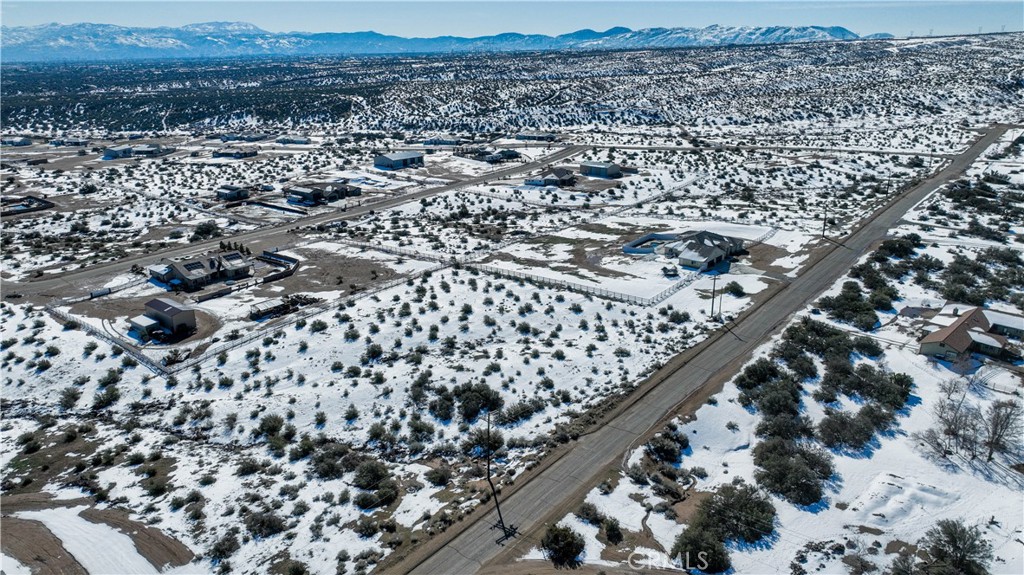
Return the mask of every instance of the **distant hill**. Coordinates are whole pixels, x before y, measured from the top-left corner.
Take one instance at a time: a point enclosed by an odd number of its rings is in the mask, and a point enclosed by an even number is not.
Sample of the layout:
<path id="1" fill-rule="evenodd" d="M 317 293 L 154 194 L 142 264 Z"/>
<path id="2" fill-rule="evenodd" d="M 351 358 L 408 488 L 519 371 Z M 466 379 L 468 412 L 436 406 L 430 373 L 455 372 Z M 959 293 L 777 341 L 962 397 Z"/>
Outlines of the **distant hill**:
<path id="1" fill-rule="evenodd" d="M 618 27 L 602 32 L 583 30 L 557 36 L 510 33 L 472 38 L 449 36 L 429 38 L 407 38 L 370 32 L 316 33 L 295 32 L 271 33 L 245 22 L 207 22 L 178 27 L 141 28 L 89 23 L 43 25 L 27 27 L 2 27 L 1 55 L 4 61 L 43 61 L 229 57 L 267 55 L 336 55 L 532 51 L 648 48 L 852 40 L 860 36 L 842 27 L 741 27 L 711 26 L 704 28 L 651 28 L 639 30 Z"/>

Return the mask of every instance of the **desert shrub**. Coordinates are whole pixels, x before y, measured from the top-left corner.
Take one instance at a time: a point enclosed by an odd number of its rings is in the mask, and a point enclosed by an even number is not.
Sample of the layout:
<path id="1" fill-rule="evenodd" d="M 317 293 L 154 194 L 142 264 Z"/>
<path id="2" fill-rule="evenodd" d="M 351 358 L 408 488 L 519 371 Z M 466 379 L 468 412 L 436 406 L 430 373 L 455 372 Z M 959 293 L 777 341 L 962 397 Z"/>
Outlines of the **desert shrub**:
<path id="1" fill-rule="evenodd" d="M 93 404 L 93 409 L 103 409 L 112 405 L 118 401 L 120 397 L 120 392 L 116 384 L 109 384 L 101 391 L 96 393 L 94 397 Z"/>
<path id="2" fill-rule="evenodd" d="M 795 416 L 783 414 L 762 418 L 755 429 L 755 435 L 764 438 L 775 437 L 792 440 L 812 437 L 814 433 L 812 422 L 808 417 L 799 415 Z"/>
<path id="3" fill-rule="evenodd" d="M 584 521 L 593 525 L 601 525 L 604 520 L 604 517 L 592 503 L 584 502 L 579 507 L 574 514 Z"/>
<path id="4" fill-rule="evenodd" d="M 734 379 L 734 384 L 742 390 L 752 390 L 768 382 L 781 377 L 782 372 L 776 363 L 766 358 L 760 358 L 746 367 L 741 374 Z"/>
<path id="5" fill-rule="evenodd" d="M 981 530 L 976 526 L 968 526 L 961 520 L 944 519 L 938 521 L 935 526 L 926 533 L 919 546 L 925 550 L 933 561 L 932 565 L 936 573 L 954 573 L 966 575 L 983 575 L 988 573 L 988 566 L 992 559 L 992 545 L 985 539 Z"/>
<path id="6" fill-rule="evenodd" d="M 236 468 L 235 475 L 240 476 L 248 476 L 261 470 L 262 466 L 260 462 L 253 458 L 246 458 L 241 460 Z"/>
<path id="7" fill-rule="evenodd" d="M 338 479 L 345 473 L 351 470 L 344 465 L 345 458 L 350 452 L 349 446 L 342 444 L 333 442 L 329 442 L 322 445 L 314 451 L 310 459 L 310 468 L 314 475 L 322 479 Z"/>
<path id="8" fill-rule="evenodd" d="M 388 479 L 381 482 L 374 493 L 376 500 L 374 507 L 379 506 L 385 506 L 389 505 L 398 499 L 399 494 L 398 485 L 392 480 Z"/>
<path id="9" fill-rule="evenodd" d="M 864 418 L 853 416 L 844 411 L 830 411 L 818 424 L 817 433 L 818 437 L 825 446 L 832 448 L 843 448 L 860 449 L 870 441 L 874 433 L 874 426 Z"/>
<path id="10" fill-rule="evenodd" d="M 857 352 L 868 357 L 878 357 L 882 355 L 883 350 L 876 340 L 866 336 L 859 336 L 852 339 L 853 349 Z"/>
<path id="11" fill-rule="evenodd" d="M 543 409 L 545 405 L 544 401 L 538 398 L 521 401 L 505 406 L 497 416 L 496 421 L 497 425 L 511 426 L 528 419 L 537 412 Z"/>
<path id="12" fill-rule="evenodd" d="M 724 290 L 731 295 L 735 297 L 741 297 L 745 295 L 745 291 L 739 283 L 735 281 L 731 281 L 724 286 Z"/>
<path id="13" fill-rule="evenodd" d="M 500 394 L 484 383 L 466 383 L 453 388 L 452 393 L 459 403 L 459 411 L 463 421 L 472 422 L 476 420 L 482 410 L 487 410 L 493 412 L 500 410 L 503 405 L 503 400 Z"/>
<path id="14" fill-rule="evenodd" d="M 357 468 L 352 484 L 361 489 L 368 490 L 373 488 L 380 482 L 391 477 L 391 473 L 387 466 L 381 461 L 375 459 L 371 459 L 361 463 Z"/>
<path id="15" fill-rule="evenodd" d="M 776 511 L 768 495 L 759 488 L 741 481 L 731 484 L 723 485 L 715 494 L 701 502 L 694 518 L 690 524 L 690 529 L 697 529 L 711 533 L 720 541 L 739 540 L 748 543 L 757 542 L 773 531 Z"/>
<path id="16" fill-rule="evenodd" d="M 285 530 L 286 526 L 284 520 L 280 517 L 271 512 L 254 512 L 245 517 L 244 523 L 249 532 L 255 537 L 259 538 L 272 536 Z"/>
<path id="17" fill-rule="evenodd" d="M 440 467 L 427 471 L 424 476 L 432 485 L 440 487 L 448 484 L 452 476 L 452 472 L 449 467 L 442 465 Z"/>
<path id="18" fill-rule="evenodd" d="M 541 540 L 541 546 L 555 566 L 562 567 L 574 567 L 580 564 L 578 558 L 585 548 L 585 539 L 571 528 L 557 525 L 550 525 Z"/>
<path id="19" fill-rule="evenodd" d="M 496 430 L 492 430 L 488 433 L 486 429 L 474 429 L 469 433 L 467 437 L 462 443 L 461 447 L 464 454 L 473 457 L 481 457 L 485 458 L 504 447 L 504 438 L 500 431 Z"/>
<path id="20" fill-rule="evenodd" d="M 681 451 L 679 445 L 672 439 L 664 435 L 659 435 L 652 438 L 645 446 L 645 452 L 653 459 L 659 462 L 671 463 L 675 463 L 679 461 L 681 457 Z"/>
<path id="21" fill-rule="evenodd" d="M 372 537 L 378 533 L 379 529 L 378 525 L 373 519 L 366 515 L 361 515 L 357 521 L 353 529 L 360 537 L 367 538 Z"/>
<path id="22" fill-rule="evenodd" d="M 740 402 L 744 405 L 748 405 L 753 402 L 764 417 L 773 417 L 781 415 L 792 417 L 799 415 L 801 386 L 791 377 L 783 377 L 765 384 L 758 389 L 741 392 Z"/>
<path id="23" fill-rule="evenodd" d="M 688 528 L 678 536 L 671 550 L 672 557 L 679 559 L 685 565 L 696 568 L 705 573 L 719 573 L 727 571 L 731 568 L 731 562 L 727 551 L 722 541 L 718 540 L 713 533 L 693 528 Z"/>
<path id="24" fill-rule="evenodd" d="M 270 437 L 278 435 L 284 426 L 284 419 L 278 415 L 271 414 L 263 417 L 254 432 L 258 436 L 266 436 Z"/>
<path id="25" fill-rule="evenodd" d="M 229 557 L 241 547 L 237 537 L 234 533 L 227 533 L 219 539 L 212 545 L 207 554 L 211 559 L 218 560 L 223 560 Z"/>
<path id="26" fill-rule="evenodd" d="M 623 541 L 624 537 L 618 520 L 614 518 L 605 518 L 603 525 L 606 538 L 613 545 L 617 545 Z"/>
<path id="27" fill-rule="evenodd" d="M 759 443 L 753 450 L 754 462 L 759 468 L 755 473 L 755 478 L 762 487 L 798 505 L 810 505 L 820 500 L 823 494 L 822 482 L 828 479 L 834 473 L 831 455 L 821 450 L 779 438 L 772 438 Z"/>
<path id="28" fill-rule="evenodd" d="M 835 296 L 827 296 L 820 299 L 818 305 L 829 313 L 830 317 L 838 321 L 850 324 L 863 331 L 871 331 L 878 322 L 878 318 L 871 303 L 865 299 L 859 284 L 853 281 L 848 281 L 843 284 L 841 292 Z"/>
<path id="29" fill-rule="evenodd" d="M 81 392 L 77 387 L 71 386 L 67 386 L 61 392 L 59 402 L 58 402 L 61 409 L 65 410 L 69 410 L 73 408 L 81 397 Z"/>

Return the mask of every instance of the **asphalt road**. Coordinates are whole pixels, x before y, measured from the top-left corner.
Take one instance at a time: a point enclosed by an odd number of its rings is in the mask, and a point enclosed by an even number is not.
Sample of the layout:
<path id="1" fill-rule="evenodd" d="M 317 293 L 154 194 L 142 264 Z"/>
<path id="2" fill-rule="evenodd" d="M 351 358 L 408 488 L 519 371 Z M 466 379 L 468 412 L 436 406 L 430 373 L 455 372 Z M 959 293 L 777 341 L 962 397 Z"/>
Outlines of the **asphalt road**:
<path id="1" fill-rule="evenodd" d="M 768 304 L 760 305 L 731 327 L 731 332 L 715 340 L 681 368 L 647 391 L 645 395 L 593 433 L 583 436 L 560 458 L 502 501 L 505 520 L 527 533 L 537 525 L 561 519 L 549 516 L 581 487 L 597 485 L 603 468 L 619 459 L 638 437 L 659 423 L 674 407 L 706 383 L 725 366 L 750 355 L 791 317 L 841 277 L 917 203 L 940 186 L 957 177 L 1008 128 L 999 126 L 991 128 L 986 135 L 934 176 L 911 189 L 903 197 L 877 213 L 844 240 L 842 244 L 807 269 L 775 295 Z M 474 573 L 504 549 L 495 544 L 496 532 L 489 528 L 498 520 L 493 506 L 489 512 L 476 514 L 452 528 L 464 531 L 412 569 L 410 573 L 428 575 L 446 574 L 453 575 Z M 520 539 L 509 544 L 524 553 L 536 543 Z"/>
<path id="2" fill-rule="evenodd" d="M 504 177 L 528 172 L 549 164 L 563 160 L 585 150 L 586 146 L 568 146 L 531 162 L 515 165 L 478 176 L 364 205 L 303 218 L 283 224 L 263 228 L 202 242 L 193 243 L 148 254 L 130 257 L 59 274 L 48 274 L 42 277 L 21 282 L 4 282 L 3 289 L 5 293 L 19 293 L 26 296 L 47 296 L 49 291 L 73 289 L 91 280 L 130 270 L 133 265 L 148 266 L 163 258 L 172 258 L 194 254 L 218 248 L 221 241 L 228 241 L 250 244 L 259 241 L 266 245 L 286 245 L 292 241 L 290 233 L 302 227 L 313 226 L 358 218 L 372 211 L 381 211 L 424 198 L 471 185 L 497 180 Z"/>

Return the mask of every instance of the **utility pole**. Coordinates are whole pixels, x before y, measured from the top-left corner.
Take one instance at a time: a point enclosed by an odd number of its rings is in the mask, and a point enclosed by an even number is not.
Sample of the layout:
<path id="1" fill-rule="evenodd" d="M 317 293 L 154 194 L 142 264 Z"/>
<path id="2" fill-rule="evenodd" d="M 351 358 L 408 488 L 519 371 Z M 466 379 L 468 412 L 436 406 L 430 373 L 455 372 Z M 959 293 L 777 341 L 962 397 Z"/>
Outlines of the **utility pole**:
<path id="1" fill-rule="evenodd" d="M 722 313 L 722 301 L 724 298 L 725 288 L 723 288 L 723 291 L 719 293 L 719 302 L 718 311 L 720 317 Z"/>
<path id="2" fill-rule="evenodd" d="M 500 507 L 499 496 L 492 480 L 491 467 L 492 454 L 491 443 L 491 425 L 490 408 L 487 411 L 487 444 L 485 448 L 487 455 L 487 481 L 490 487 L 498 516 L 498 522 L 490 528 L 493 529 L 501 529 L 502 535 L 495 542 L 501 546 L 505 541 L 514 537 L 518 534 L 517 528 L 513 525 L 506 526 Z"/>
<path id="3" fill-rule="evenodd" d="M 821 237 L 824 238 L 826 237 L 826 230 L 828 218 L 828 204 L 826 199 L 824 206 L 824 211 L 822 228 Z"/>
<path id="4" fill-rule="evenodd" d="M 710 316 L 714 319 L 714 306 L 716 294 L 716 289 L 717 279 L 718 275 L 716 274 L 712 276 L 713 280 L 712 294 L 711 299 L 711 309 Z"/>

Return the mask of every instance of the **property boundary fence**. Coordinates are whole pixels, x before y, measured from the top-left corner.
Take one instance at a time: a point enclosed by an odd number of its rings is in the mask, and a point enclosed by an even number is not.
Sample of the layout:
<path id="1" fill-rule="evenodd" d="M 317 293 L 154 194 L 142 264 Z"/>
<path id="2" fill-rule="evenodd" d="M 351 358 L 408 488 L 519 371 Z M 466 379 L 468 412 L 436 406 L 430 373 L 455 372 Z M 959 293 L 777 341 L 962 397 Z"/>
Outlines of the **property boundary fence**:
<path id="1" fill-rule="evenodd" d="M 128 342 L 110 334 L 105 331 L 90 324 L 83 322 L 71 315 L 59 310 L 52 306 L 48 305 L 43 307 L 49 314 L 62 321 L 73 323 L 77 325 L 92 336 L 111 345 L 123 349 L 125 353 L 143 365 L 155 372 L 162 373 L 166 373 L 166 369 L 163 365 L 142 353 L 133 345 Z"/>
<path id="2" fill-rule="evenodd" d="M 431 273 L 443 269 L 444 265 L 439 265 L 405 276 L 391 280 L 337 300 L 312 304 L 288 316 L 287 320 L 274 326 L 274 329 L 280 329 L 329 310 L 333 307 L 339 307 L 353 301 L 369 297 L 386 290 L 416 279 L 427 273 Z M 160 365 L 159 370 L 169 375 L 186 370 L 205 362 L 210 358 L 224 352 L 230 351 L 266 336 L 265 330 L 258 329 L 239 338 L 208 349 L 202 355 L 191 358 L 183 362 L 167 366 Z"/>

